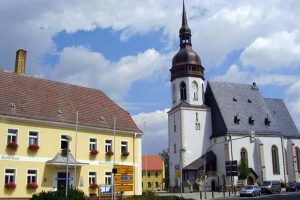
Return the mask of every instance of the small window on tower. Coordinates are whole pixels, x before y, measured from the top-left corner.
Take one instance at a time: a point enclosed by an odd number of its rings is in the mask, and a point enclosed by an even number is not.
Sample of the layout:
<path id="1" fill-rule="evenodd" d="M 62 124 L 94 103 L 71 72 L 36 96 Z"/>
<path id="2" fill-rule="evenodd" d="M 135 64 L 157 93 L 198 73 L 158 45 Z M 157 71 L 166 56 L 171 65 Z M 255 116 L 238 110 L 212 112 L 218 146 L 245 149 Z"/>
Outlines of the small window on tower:
<path id="1" fill-rule="evenodd" d="M 265 126 L 270 126 L 271 121 L 270 121 L 268 117 L 266 118 L 265 119 Z"/>
<path id="2" fill-rule="evenodd" d="M 176 147 L 176 144 L 174 144 L 174 153 L 175 155 L 177 151 Z"/>

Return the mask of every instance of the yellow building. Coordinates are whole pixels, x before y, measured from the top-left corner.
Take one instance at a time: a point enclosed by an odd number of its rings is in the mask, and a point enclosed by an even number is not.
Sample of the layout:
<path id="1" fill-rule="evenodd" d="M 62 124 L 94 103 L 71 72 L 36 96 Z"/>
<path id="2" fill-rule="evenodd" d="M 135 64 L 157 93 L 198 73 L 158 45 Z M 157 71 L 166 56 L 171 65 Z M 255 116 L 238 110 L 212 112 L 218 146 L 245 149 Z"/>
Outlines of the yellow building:
<path id="1" fill-rule="evenodd" d="M 161 191 L 165 189 L 165 183 L 164 185 L 165 175 L 165 169 L 164 162 L 159 155 L 143 155 L 142 158 L 142 170 L 143 170 L 142 174 L 143 184 L 142 182 L 143 191 L 147 190 L 154 191 Z"/>
<path id="2" fill-rule="evenodd" d="M 112 169 L 114 164 L 120 165 L 133 166 L 133 191 L 125 192 L 125 195 L 141 194 L 142 190 L 141 139 L 142 132 L 136 126 L 129 113 L 117 105 L 99 90 L 32 77 L 24 75 L 26 52 L 21 49 L 17 56 L 15 73 L 0 71 L 0 183 L 0 199 L 31 197 L 34 193 L 65 188 L 68 170 L 69 185 L 80 188 L 88 195 L 98 194 L 100 190 L 109 192 L 112 181 Z M 69 153 L 65 150 L 69 144 Z M 95 186 L 99 186 L 99 190 L 93 188 Z"/>

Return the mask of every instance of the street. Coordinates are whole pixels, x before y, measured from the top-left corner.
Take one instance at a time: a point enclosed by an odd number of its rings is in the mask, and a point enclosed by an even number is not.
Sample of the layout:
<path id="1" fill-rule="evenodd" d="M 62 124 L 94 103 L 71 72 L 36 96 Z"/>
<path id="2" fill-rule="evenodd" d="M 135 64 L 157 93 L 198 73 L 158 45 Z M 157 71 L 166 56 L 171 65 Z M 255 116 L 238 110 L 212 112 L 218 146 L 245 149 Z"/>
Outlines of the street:
<path id="1" fill-rule="evenodd" d="M 284 193 L 269 195 L 263 195 L 259 197 L 239 197 L 223 198 L 220 199 L 241 199 L 246 200 L 250 199 L 261 200 L 259 199 L 264 200 L 299 200 L 300 198 L 300 193 L 296 192 L 298 193 L 290 193 L 292 192 L 285 193 L 284 191 Z"/>

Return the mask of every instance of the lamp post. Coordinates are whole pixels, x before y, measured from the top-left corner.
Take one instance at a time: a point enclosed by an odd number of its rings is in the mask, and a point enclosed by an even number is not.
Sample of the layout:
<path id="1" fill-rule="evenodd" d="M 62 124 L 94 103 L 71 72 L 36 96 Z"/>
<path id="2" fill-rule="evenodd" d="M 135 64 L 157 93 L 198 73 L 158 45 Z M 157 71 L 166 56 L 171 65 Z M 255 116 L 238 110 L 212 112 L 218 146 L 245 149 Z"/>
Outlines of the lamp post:
<path id="1" fill-rule="evenodd" d="M 181 199 L 183 197 L 182 193 L 183 185 L 183 172 L 182 174 L 183 170 L 183 164 L 182 153 L 186 151 L 184 150 L 186 149 L 182 148 L 180 150 L 180 168 L 181 182 L 180 187 L 181 185 L 180 193 L 181 191 Z"/>
<path id="2" fill-rule="evenodd" d="M 67 151 L 66 156 L 67 156 L 66 171 L 66 185 L 65 196 L 67 200 L 68 198 L 68 194 L 69 178 L 69 174 L 68 176 L 69 170 L 69 142 L 71 142 L 72 138 L 72 137 L 68 135 L 66 136 L 67 146 Z"/>

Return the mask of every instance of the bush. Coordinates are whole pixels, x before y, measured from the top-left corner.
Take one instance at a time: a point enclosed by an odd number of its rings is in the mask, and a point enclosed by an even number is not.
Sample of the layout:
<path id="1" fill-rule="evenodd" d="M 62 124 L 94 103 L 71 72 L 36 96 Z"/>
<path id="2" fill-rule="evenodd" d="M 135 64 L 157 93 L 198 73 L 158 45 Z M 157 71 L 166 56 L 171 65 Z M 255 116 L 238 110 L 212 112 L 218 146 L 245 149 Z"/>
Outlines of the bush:
<path id="1" fill-rule="evenodd" d="M 65 190 L 59 190 L 55 191 L 43 191 L 39 193 L 33 195 L 31 199 L 32 200 L 65 200 Z M 85 200 L 89 198 L 85 196 L 84 192 L 78 189 L 74 188 L 70 188 L 68 191 L 68 199 L 73 200 Z"/>

